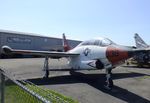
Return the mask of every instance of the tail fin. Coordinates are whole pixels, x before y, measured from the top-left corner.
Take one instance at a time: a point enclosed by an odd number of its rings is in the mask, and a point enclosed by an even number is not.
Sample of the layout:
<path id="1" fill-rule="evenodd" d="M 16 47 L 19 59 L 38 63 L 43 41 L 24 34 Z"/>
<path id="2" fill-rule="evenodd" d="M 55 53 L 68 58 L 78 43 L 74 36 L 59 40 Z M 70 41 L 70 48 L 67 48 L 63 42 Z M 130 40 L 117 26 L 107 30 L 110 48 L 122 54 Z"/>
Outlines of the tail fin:
<path id="1" fill-rule="evenodd" d="M 146 48 L 150 46 L 146 44 L 140 36 L 136 33 L 135 32 L 135 36 L 134 36 L 137 49 L 138 48 Z"/>
<path id="2" fill-rule="evenodd" d="M 70 50 L 71 49 L 69 45 L 67 40 L 66 39 L 64 32 L 63 34 L 63 42 L 62 40 L 63 44 L 64 52 L 66 52 Z"/>

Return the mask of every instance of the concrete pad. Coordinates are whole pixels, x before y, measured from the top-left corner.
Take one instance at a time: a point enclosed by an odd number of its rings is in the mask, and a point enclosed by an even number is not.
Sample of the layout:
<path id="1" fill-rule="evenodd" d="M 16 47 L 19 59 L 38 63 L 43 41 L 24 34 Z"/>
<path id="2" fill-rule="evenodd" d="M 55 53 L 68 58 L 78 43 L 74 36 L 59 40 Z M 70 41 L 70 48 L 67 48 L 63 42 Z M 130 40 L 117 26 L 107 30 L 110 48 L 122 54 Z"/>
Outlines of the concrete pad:
<path id="1" fill-rule="evenodd" d="M 43 67 L 44 59 L 42 58 L 35 58 L 33 59 L 1 59 L 0 62 L 0 66 L 4 68 L 4 70 L 10 73 L 17 79 L 27 79 L 36 84 L 43 87 L 50 89 L 55 90 L 65 95 L 77 100 L 81 103 L 100 103 L 98 102 L 107 103 L 149 103 L 150 101 L 150 69 L 148 68 L 136 68 L 131 66 L 129 67 L 122 65 L 113 70 L 113 77 L 115 86 L 111 91 L 105 90 L 103 86 L 105 81 L 105 72 L 104 70 L 88 71 L 77 71 L 73 72 L 63 71 L 50 71 L 50 75 L 49 79 L 42 79 L 44 72 L 42 69 Z M 55 68 L 53 69 L 67 68 L 67 60 L 63 58 L 64 59 L 56 60 L 49 59 L 50 65 L 50 69 Z"/>

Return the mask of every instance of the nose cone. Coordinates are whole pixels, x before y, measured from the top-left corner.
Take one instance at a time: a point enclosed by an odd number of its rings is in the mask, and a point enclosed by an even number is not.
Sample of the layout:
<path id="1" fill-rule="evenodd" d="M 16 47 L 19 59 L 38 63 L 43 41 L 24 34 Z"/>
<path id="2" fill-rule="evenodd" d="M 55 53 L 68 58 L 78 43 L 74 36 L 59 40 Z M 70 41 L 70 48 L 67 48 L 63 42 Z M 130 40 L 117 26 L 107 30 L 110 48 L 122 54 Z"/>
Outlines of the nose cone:
<path id="1" fill-rule="evenodd" d="M 130 58 L 129 51 L 126 49 L 114 47 L 108 47 L 106 52 L 106 56 L 109 61 L 110 62 L 115 65 L 115 64 L 119 64 L 118 63 L 123 61 L 129 58 Z"/>
<path id="2" fill-rule="evenodd" d="M 11 48 L 8 46 L 3 46 L 2 49 L 3 52 L 7 54 L 10 54 L 12 52 L 12 48 Z"/>

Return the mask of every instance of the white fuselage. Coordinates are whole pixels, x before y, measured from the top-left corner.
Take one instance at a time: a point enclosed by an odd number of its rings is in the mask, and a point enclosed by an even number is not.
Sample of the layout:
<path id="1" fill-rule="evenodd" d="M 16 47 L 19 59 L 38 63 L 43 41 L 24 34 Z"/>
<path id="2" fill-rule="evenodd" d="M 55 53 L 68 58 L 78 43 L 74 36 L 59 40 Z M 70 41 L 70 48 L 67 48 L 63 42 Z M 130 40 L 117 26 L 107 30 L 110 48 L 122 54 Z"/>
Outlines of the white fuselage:
<path id="1" fill-rule="evenodd" d="M 77 57 L 74 57 L 70 58 L 69 63 L 70 67 L 76 69 L 96 69 L 96 61 L 99 60 L 100 60 L 104 67 L 100 69 L 107 68 L 110 66 L 111 66 L 111 64 L 108 60 L 106 56 L 106 52 L 107 46 L 105 47 L 95 46 L 91 45 L 87 45 L 85 46 L 78 46 L 75 48 L 69 51 L 71 53 L 77 53 L 81 54 Z"/>

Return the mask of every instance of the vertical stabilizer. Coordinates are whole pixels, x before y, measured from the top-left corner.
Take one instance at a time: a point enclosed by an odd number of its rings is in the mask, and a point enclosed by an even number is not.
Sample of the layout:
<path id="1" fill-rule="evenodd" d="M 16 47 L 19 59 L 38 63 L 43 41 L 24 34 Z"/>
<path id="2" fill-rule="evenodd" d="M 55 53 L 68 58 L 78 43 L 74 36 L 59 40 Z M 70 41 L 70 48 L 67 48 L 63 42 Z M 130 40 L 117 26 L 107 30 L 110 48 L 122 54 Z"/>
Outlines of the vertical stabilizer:
<path id="1" fill-rule="evenodd" d="M 146 48 L 150 46 L 146 44 L 140 36 L 136 33 L 135 32 L 135 36 L 134 36 L 137 49 L 138 48 Z"/>
<path id="2" fill-rule="evenodd" d="M 67 40 L 66 39 L 64 32 L 63 34 L 63 42 L 62 40 L 63 44 L 64 52 L 66 52 L 70 50 L 71 49 L 69 45 Z"/>

